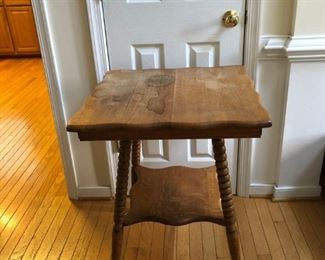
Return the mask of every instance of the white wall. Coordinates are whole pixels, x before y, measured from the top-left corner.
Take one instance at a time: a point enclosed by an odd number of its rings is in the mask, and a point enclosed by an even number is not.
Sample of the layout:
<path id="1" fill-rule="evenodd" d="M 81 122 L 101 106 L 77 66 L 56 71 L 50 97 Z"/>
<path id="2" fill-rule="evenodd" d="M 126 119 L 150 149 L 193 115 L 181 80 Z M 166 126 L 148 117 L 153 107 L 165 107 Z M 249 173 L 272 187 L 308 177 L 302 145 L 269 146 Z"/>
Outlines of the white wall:
<path id="1" fill-rule="evenodd" d="M 261 35 L 287 35 L 291 34 L 291 28 L 293 12 L 294 8 L 293 7 L 295 0 L 261 0 L 261 20 L 260 31 Z"/>
<path id="2" fill-rule="evenodd" d="M 325 111 L 324 107 L 325 103 L 324 63 L 325 59 L 325 39 L 323 35 L 325 31 L 325 14 L 324 1 L 284 0 L 263 0 L 261 14 L 261 33 L 256 78 L 256 86 L 261 96 L 263 103 L 270 113 L 273 124 L 272 128 L 263 131 L 262 138 L 254 140 L 253 144 L 251 182 L 250 195 L 273 195 L 274 199 L 285 199 L 295 197 L 303 197 L 316 196 L 320 195 L 319 179 L 323 153 L 325 145 L 325 132 L 324 125 Z M 312 9 L 317 10 L 313 13 L 317 16 L 311 16 Z M 273 23 L 271 21 L 281 21 Z M 267 51 L 263 48 L 267 46 Z"/>
<path id="3" fill-rule="evenodd" d="M 281 151 L 281 161 L 279 175 L 277 183 L 282 186 L 317 186 L 319 182 L 319 178 L 323 159 L 323 154 L 325 146 L 325 62 L 301 62 L 291 64 L 286 108 L 282 150 Z"/>
<path id="4" fill-rule="evenodd" d="M 92 88 L 96 83 L 96 78 L 88 22 L 86 5 L 85 1 L 75 0 L 64 1 L 60 0 L 45 0 L 46 13 L 49 22 L 51 43 L 53 44 L 54 57 L 58 74 L 59 87 L 62 95 L 65 120 L 78 110 L 84 98 L 91 93 Z M 108 166 L 107 161 L 106 150 L 104 142 L 80 142 L 75 133 L 68 134 L 75 174 L 78 187 L 78 196 L 86 196 L 94 192 L 99 196 L 106 196 L 110 193 L 109 186 Z M 100 191 L 98 194 L 98 187 Z"/>
<path id="5" fill-rule="evenodd" d="M 306 35 L 325 35 L 325 0 L 296 0 L 296 18 L 293 24 L 293 35 L 297 36 Z"/>

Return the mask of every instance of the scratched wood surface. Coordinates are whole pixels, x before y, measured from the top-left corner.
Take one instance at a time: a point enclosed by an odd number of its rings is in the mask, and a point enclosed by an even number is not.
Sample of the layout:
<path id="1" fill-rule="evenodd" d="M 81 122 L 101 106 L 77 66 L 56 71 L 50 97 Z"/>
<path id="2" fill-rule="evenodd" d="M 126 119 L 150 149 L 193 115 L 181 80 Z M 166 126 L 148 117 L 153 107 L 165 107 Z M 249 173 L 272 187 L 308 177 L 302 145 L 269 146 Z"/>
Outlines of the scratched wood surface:
<path id="1" fill-rule="evenodd" d="M 88 97 L 80 111 L 75 114 L 70 120 L 67 127 L 68 131 L 78 132 L 81 140 L 110 139 L 126 139 L 191 138 L 222 137 L 260 137 L 262 128 L 271 126 L 270 118 L 267 112 L 262 106 L 258 95 L 253 88 L 253 83 L 242 66 L 229 66 L 228 67 L 175 69 L 132 71 L 122 70 L 108 72 L 102 82 L 96 87 L 92 96 Z"/>

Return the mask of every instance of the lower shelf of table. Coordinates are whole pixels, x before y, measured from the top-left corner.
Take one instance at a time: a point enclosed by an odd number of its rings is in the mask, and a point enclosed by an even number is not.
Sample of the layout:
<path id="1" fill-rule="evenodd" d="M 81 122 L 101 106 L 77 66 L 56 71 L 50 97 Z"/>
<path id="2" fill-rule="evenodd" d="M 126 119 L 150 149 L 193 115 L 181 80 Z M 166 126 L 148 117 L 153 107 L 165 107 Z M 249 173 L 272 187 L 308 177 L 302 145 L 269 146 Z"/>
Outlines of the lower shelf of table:
<path id="1" fill-rule="evenodd" d="M 222 212 L 220 208 L 220 200 L 215 167 L 196 169 L 179 166 L 160 169 L 150 169 L 139 166 L 136 169 L 138 180 L 132 187 L 130 193 L 131 199 L 130 208 L 123 220 L 125 226 L 146 221 L 152 221 L 175 226 L 182 225 L 198 221 L 207 221 L 219 224 L 224 226 L 224 221 Z"/>

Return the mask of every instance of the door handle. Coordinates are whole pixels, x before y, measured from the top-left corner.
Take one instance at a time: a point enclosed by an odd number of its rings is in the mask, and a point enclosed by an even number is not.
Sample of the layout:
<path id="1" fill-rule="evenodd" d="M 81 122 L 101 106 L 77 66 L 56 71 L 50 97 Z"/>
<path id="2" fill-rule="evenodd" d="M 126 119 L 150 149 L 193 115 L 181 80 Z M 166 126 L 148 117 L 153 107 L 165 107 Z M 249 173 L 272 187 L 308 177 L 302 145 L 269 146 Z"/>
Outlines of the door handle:
<path id="1" fill-rule="evenodd" d="M 224 25 L 227 27 L 235 27 L 239 22 L 239 15 L 237 11 L 233 10 L 228 10 L 223 16 L 222 20 Z"/>

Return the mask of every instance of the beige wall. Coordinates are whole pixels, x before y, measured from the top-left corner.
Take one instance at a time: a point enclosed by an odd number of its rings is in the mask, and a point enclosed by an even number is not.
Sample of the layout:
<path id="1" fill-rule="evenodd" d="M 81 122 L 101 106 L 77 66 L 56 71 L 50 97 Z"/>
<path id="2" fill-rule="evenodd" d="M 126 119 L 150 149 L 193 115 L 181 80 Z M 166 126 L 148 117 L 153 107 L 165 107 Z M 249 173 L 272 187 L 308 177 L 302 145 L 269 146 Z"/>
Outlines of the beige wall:
<path id="1" fill-rule="evenodd" d="M 297 36 L 304 35 L 325 35 L 325 0 L 296 0 L 296 17 L 295 21 L 293 25 L 293 34 Z"/>
<path id="2" fill-rule="evenodd" d="M 50 35 L 54 50 L 54 56 L 56 63 L 59 76 L 59 84 L 62 95 L 66 120 L 79 108 L 84 98 L 90 93 L 92 88 L 96 83 L 96 78 L 89 29 L 86 5 L 85 1 L 77 0 L 45 0 L 45 5 L 50 25 Z M 109 179 L 107 166 L 105 146 L 103 142 L 80 142 L 75 134 L 69 134 L 69 138 L 78 186 L 88 187 L 92 187 L 109 185 Z"/>
<path id="3" fill-rule="evenodd" d="M 291 35 L 291 29 L 293 10 L 294 0 L 262 0 L 261 9 L 262 7 L 261 14 L 261 35 Z"/>
<path id="4" fill-rule="evenodd" d="M 261 21 L 261 35 L 293 35 L 297 36 L 306 35 L 325 35 L 325 0 L 262 0 Z"/>

